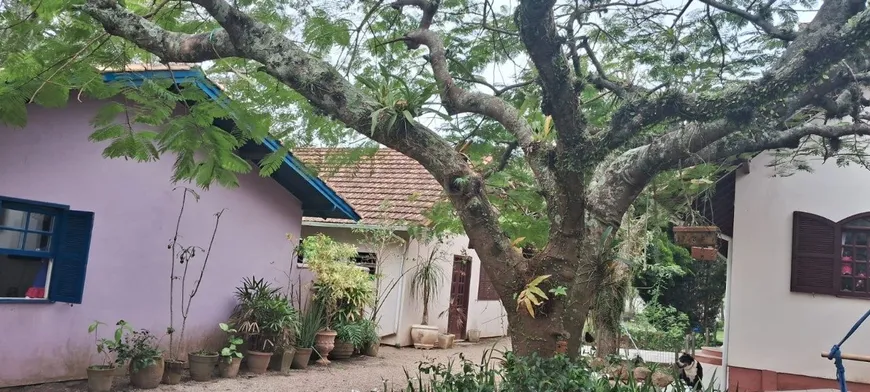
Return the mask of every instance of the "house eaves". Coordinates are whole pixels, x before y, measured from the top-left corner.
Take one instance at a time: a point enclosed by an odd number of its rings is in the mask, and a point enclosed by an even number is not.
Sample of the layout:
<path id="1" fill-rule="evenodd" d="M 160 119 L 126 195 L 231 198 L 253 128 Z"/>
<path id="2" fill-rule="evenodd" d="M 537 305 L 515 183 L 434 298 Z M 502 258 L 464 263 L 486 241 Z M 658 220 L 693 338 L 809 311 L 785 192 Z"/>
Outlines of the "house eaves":
<path id="1" fill-rule="evenodd" d="M 352 206 L 322 180 L 305 168 L 302 164 L 291 152 L 284 157 L 282 166 L 270 177 L 302 202 L 303 217 L 346 219 L 356 222 L 362 219 Z M 226 103 L 229 99 L 217 85 L 206 77 L 200 69 L 183 66 L 177 68 L 173 67 L 133 68 L 128 67 L 123 70 L 103 72 L 103 80 L 107 83 L 129 83 L 137 87 L 147 80 L 170 80 L 177 85 L 189 83 L 200 89 L 209 97 L 228 109 Z M 257 162 L 258 158 L 281 148 L 280 141 L 267 137 L 259 141 L 250 141 L 240 149 L 245 151 L 246 158 Z M 216 121 L 216 125 L 228 131 L 237 125 L 234 119 L 225 121 Z"/>

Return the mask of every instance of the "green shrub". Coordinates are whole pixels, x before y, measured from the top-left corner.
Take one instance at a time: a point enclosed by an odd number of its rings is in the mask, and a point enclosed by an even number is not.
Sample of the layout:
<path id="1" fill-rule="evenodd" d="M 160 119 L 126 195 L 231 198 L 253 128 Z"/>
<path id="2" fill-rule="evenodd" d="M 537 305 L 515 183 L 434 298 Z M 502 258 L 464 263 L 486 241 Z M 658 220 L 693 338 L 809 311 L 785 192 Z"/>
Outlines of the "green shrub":
<path id="1" fill-rule="evenodd" d="M 633 373 L 629 371 L 628 380 L 613 385 L 605 378 L 594 373 L 585 358 L 572 359 L 560 354 L 552 358 L 542 358 L 536 355 L 521 358 L 510 352 L 504 352 L 501 358 L 492 358 L 487 354 L 477 363 L 467 359 L 460 354 L 459 361 L 452 360 L 447 363 L 424 362 L 419 364 L 415 377 L 406 371 L 407 381 L 405 388 L 391 390 L 395 392 L 529 392 L 660 392 L 652 383 L 651 377 L 640 384 L 633 379 Z M 714 392 L 711 387 L 704 392 Z M 384 390 L 388 390 L 386 384 Z"/>

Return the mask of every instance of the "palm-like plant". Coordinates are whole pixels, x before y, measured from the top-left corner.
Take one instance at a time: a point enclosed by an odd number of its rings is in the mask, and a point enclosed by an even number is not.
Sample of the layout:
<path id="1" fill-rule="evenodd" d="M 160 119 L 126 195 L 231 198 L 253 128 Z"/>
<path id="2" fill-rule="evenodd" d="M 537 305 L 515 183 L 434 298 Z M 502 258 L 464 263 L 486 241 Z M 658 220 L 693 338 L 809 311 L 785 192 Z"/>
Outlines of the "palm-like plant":
<path id="1" fill-rule="evenodd" d="M 422 325 L 428 325 L 429 309 L 429 304 L 430 300 L 437 296 L 444 278 L 443 267 L 439 264 L 440 258 L 440 252 L 438 247 L 433 247 L 427 258 L 423 259 L 418 265 L 412 277 L 411 284 L 411 293 L 413 298 L 422 298 L 423 306 Z"/>

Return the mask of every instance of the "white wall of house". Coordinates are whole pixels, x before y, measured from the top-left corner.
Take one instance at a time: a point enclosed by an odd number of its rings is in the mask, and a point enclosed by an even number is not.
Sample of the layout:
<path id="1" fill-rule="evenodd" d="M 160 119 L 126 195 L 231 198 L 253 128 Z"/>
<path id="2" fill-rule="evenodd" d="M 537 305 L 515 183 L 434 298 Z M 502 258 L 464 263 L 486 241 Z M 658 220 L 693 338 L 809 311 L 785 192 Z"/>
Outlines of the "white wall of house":
<path id="1" fill-rule="evenodd" d="M 770 155 L 761 155 L 751 161 L 750 174 L 738 174 L 736 185 L 733 247 L 732 286 L 729 320 L 728 365 L 732 366 L 823 378 L 834 378 L 835 370 L 832 362 L 819 356 L 837 343 L 870 306 L 870 301 L 790 292 L 790 282 L 792 243 L 792 215 L 794 211 L 809 212 L 837 221 L 858 213 L 870 211 L 870 171 L 858 166 L 838 167 L 833 160 L 823 164 L 819 161 L 813 165 L 815 173 L 800 172 L 788 177 L 773 177 L 773 169 L 765 166 L 771 159 Z M 870 355 L 870 322 L 856 332 L 844 346 L 842 352 Z M 846 361 L 848 381 L 870 382 L 870 363 Z"/>
<path id="2" fill-rule="evenodd" d="M 411 293 L 411 280 L 416 263 L 420 260 L 427 258 L 434 247 L 438 247 L 444 274 L 444 281 L 437 296 L 431 300 L 429 307 L 429 324 L 439 327 L 441 332 L 447 332 L 448 316 L 446 311 L 449 305 L 453 259 L 454 255 L 466 255 L 472 257 L 472 261 L 469 309 L 467 328 L 481 330 L 481 337 L 495 337 L 507 335 L 507 315 L 500 301 L 477 301 L 477 294 L 480 278 L 480 261 L 475 252 L 467 249 L 468 239 L 464 236 L 453 236 L 440 245 L 432 243 L 423 243 L 413 240 L 405 244 L 396 244 L 380 249 L 367 242 L 363 235 L 354 232 L 349 228 L 307 226 L 303 223 L 302 238 L 320 233 L 330 236 L 337 241 L 355 245 L 359 252 L 376 252 L 380 261 L 380 272 L 383 276 L 380 282 L 380 293 L 390 293 L 383 296 L 383 303 L 379 311 L 379 327 L 383 344 L 407 346 L 412 344 L 410 334 L 411 325 L 421 323 L 423 307 L 422 301 Z M 406 239 L 407 233 L 396 233 Z M 391 286 L 395 287 L 389 292 Z"/>

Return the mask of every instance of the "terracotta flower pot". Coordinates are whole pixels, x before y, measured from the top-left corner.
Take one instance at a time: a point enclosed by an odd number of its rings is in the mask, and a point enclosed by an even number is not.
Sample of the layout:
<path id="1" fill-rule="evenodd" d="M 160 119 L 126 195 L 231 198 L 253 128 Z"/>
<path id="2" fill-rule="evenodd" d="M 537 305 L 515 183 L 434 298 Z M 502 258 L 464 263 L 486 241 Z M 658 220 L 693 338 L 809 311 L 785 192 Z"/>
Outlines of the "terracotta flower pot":
<path id="1" fill-rule="evenodd" d="M 305 369 L 307 368 L 313 352 L 313 348 L 297 348 L 293 358 L 291 365 L 293 369 Z"/>
<path id="2" fill-rule="evenodd" d="M 372 342 L 365 348 L 364 355 L 371 357 L 377 357 L 379 352 L 380 343 L 379 339 L 373 342 Z"/>
<path id="3" fill-rule="evenodd" d="M 218 353 L 204 352 L 200 352 L 198 353 L 189 353 L 188 358 L 190 365 L 190 372 L 192 380 L 202 382 L 211 380 L 219 358 Z"/>
<path id="4" fill-rule="evenodd" d="M 109 392 L 111 389 L 116 371 L 113 366 L 108 366 L 96 365 L 87 368 L 88 380 L 88 392 Z"/>
<path id="5" fill-rule="evenodd" d="M 439 332 L 438 327 L 434 326 L 416 324 L 411 326 L 411 337 L 415 348 L 422 349 L 432 349 L 438 341 Z"/>
<path id="6" fill-rule="evenodd" d="M 223 378 L 233 378 L 237 377 L 239 370 L 241 362 L 241 358 L 233 357 L 231 361 L 227 361 L 226 358 L 220 358 L 218 365 L 220 376 Z"/>
<path id="7" fill-rule="evenodd" d="M 453 347 L 455 339 L 455 334 L 439 334 L 437 347 L 443 349 L 449 349 Z"/>
<path id="8" fill-rule="evenodd" d="M 273 353 L 260 352 L 256 351 L 249 351 L 247 357 L 247 366 L 250 371 L 255 374 L 262 374 L 266 373 L 270 361 Z"/>
<path id="9" fill-rule="evenodd" d="M 335 345 L 335 338 L 337 334 L 335 331 L 329 330 L 323 330 L 316 333 L 315 348 L 320 357 L 317 361 L 318 364 L 323 365 L 327 365 L 331 362 L 327 358 L 329 354 L 333 349 Z"/>
<path id="10" fill-rule="evenodd" d="M 282 348 L 275 351 L 274 355 L 272 357 L 269 365 L 269 369 L 280 372 L 284 374 L 288 374 L 291 368 L 292 363 L 296 350 L 295 348 L 291 347 L 292 348 L 284 349 Z"/>
<path id="11" fill-rule="evenodd" d="M 334 342 L 334 346 L 333 350 L 329 353 L 329 358 L 338 360 L 342 360 L 347 359 L 351 357 L 354 351 L 354 347 L 352 343 L 347 342 L 337 339 Z"/>
<path id="12" fill-rule="evenodd" d="M 473 329 L 469 329 L 467 332 L 467 340 L 472 343 L 476 343 L 480 341 L 480 330 Z"/>
<path id="13" fill-rule="evenodd" d="M 133 360 L 130 364 L 130 382 L 134 387 L 142 389 L 152 389 L 157 388 L 162 380 L 163 374 L 165 367 L 163 357 L 154 357 L 155 362 L 154 363 L 136 371 L 133 366 Z"/>
<path id="14" fill-rule="evenodd" d="M 718 227 L 714 226 L 676 226 L 673 228 L 674 236 L 674 242 L 682 246 L 715 247 L 718 243 Z"/>
<path id="15" fill-rule="evenodd" d="M 716 261 L 718 255 L 718 251 L 716 248 L 708 247 L 697 247 L 693 246 L 691 249 L 691 254 L 692 258 L 697 260 L 704 261 Z"/>
<path id="16" fill-rule="evenodd" d="M 165 360 L 164 371 L 162 379 L 163 384 L 171 385 L 175 385 L 180 383 L 184 370 L 185 362 L 180 360 Z"/>

